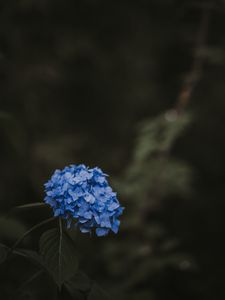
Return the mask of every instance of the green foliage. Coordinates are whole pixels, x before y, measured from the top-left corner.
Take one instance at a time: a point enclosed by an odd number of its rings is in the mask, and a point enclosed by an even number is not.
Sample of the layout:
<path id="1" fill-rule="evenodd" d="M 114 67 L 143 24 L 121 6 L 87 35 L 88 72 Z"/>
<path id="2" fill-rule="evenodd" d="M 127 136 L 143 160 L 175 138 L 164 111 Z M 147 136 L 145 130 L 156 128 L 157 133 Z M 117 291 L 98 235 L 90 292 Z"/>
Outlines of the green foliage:
<path id="1" fill-rule="evenodd" d="M 191 119 L 189 115 L 179 115 L 174 111 L 169 111 L 154 119 L 143 122 L 139 127 L 138 137 L 134 151 L 134 155 L 123 176 L 117 179 L 116 183 L 120 193 L 120 197 L 126 199 L 125 207 L 127 208 L 124 215 L 123 220 L 124 236 L 116 241 L 109 243 L 105 249 L 107 257 L 110 257 L 108 264 L 110 272 L 116 277 L 122 274 L 127 279 L 122 282 L 118 282 L 118 288 L 123 295 L 127 294 L 124 299 L 130 299 L 129 292 L 133 290 L 136 286 L 146 283 L 152 278 L 156 277 L 169 267 L 180 269 L 183 261 L 190 261 L 189 257 L 178 251 L 179 241 L 174 238 L 169 236 L 164 227 L 160 222 L 152 221 L 151 218 L 152 213 L 156 213 L 159 208 L 167 198 L 173 196 L 181 198 L 189 196 L 192 173 L 190 167 L 185 163 L 172 157 L 171 152 L 175 142 L 189 124 Z M 151 289 L 145 291 L 145 297 L 152 294 Z M 138 300 L 143 290 L 133 298 Z"/>
<path id="2" fill-rule="evenodd" d="M 190 122 L 190 116 L 186 114 L 179 115 L 175 110 L 170 110 L 152 120 L 147 120 L 141 124 L 140 123 L 136 147 L 134 151 L 134 159 L 132 163 L 132 168 L 147 160 L 152 156 L 161 154 L 169 151 L 171 147 L 174 143 L 177 138 L 183 131 Z"/>
<path id="3" fill-rule="evenodd" d="M 173 195 L 187 196 L 190 191 L 190 186 L 192 175 L 189 165 L 170 156 L 170 151 L 176 140 L 182 133 L 191 120 L 190 115 L 179 115 L 174 111 L 170 111 L 154 119 L 143 122 L 139 129 L 138 136 L 133 158 L 125 173 L 124 177 L 119 181 L 118 185 L 121 185 L 121 192 L 132 200 L 140 199 L 136 204 L 139 206 L 156 204 L 166 197 Z"/>
<path id="4" fill-rule="evenodd" d="M 33 273 L 22 284 L 16 292 L 17 292 L 19 299 L 23 299 L 26 295 L 32 298 L 34 295 L 38 294 L 38 287 L 33 287 L 33 281 L 36 281 L 38 277 L 42 278 L 43 274 L 47 274 L 61 290 L 62 284 L 73 299 L 85 300 L 89 299 L 108 299 L 105 292 L 88 278 L 84 273 L 78 270 L 78 258 L 76 249 L 73 241 L 69 233 L 62 226 L 61 219 L 59 219 L 59 228 L 54 228 L 47 231 L 41 235 L 39 244 L 40 248 L 40 254 L 35 251 L 22 248 L 18 248 L 18 246 L 27 235 L 32 233 L 36 229 L 55 218 L 51 218 L 43 221 L 34 226 L 24 233 L 24 228 L 20 231 L 16 241 L 11 248 L 3 244 L 0 244 L 0 264 L 2 264 L 14 256 L 25 259 L 30 262 Z M 19 209 L 28 209 L 40 206 L 40 203 L 34 203 L 16 207 Z M 2 218 L 1 221 L 4 226 L 10 225 L 11 223 L 15 226 L 17 225 L 16 221 L 9 223 L 13 220 Z M 54 285 L 50 293 L 54 293 Z"/>
<path id="5" fill-rule="evenodd" d="M 152 297 L 152 290 L 148 289 L 137 291 L 132 295 L 133 288 L 143 283 L 147 284 L 148 278 L 153 278 L 171 266 L 179 267 L 188 259 L 186 255 L 178 252 L 176 248 L 179 243 L 176 239 L 169 237 L 162 224 L 151 221 L 151 213 L 157 209 L 168 196 L 177 196 L 182 197 L 189 194 L 190 186 L 191 170 L 185 163 L 172 157 L 170 153 L 175 142 L 190 122 L 190 117 L 186 115 L 177 115 L 175 111 L 170 111 L 154 119 L 143 122 L 139 127 L 138 136 L 134 150 L 133 158 L 122 176 L 116 182 L 120 195 L 128 202 L 124 204 L 127 208 L 123 220 L 124 237 L 106 243 L 102 250 L 107 258 L 107 268 L 112 275 L 118 277 L 118 281 L 115 285 L 117 292 L 112 292 L 119 299 L 134 299 Z M 16 228 L 13 239 L 18 238 L 12 249 L 12 253 L 28 259 L 38 269 L 33 276 L 42 274 L 42 270 L 51 276 L 60 289 L 64 286 L 73 299 L 86 300 L 109 299 L 108 295 L 95 283 L 90 280 L 86 275 L 78 270 L 78 259 L 77 252 L 71 236 L 75 234 L 62 228 L 62 222 L 59 218 L 59 228 L 53 228 L 43 233 L 39 241 L 40 253 L 30 250 L 16 248 L 23 239 L 35 229 L 55 219 L 51 218 L 43 221 L 27 231 L 22 227 L 18 226 L 17 222 L 2 218 L 0 222 L 4 233 L 9 225 Z M 16 207 L 15 209 L 28 211 L 43 206 L 42 202 L 38 203 L 27 204 Z M 7 257 L 7 247 L 3 246 L 0 249 L 0 262 L 4 262 Z M 120 282 L 119 277 L 123 276 L 124 280 Z"/>
<path id="6" fill-rule="evenodd" d="M 40 252 L 43 257 L 43 260 L 48 269 L 50 273 L 53 277 L 58 286 L 61 287 L 63 283 L 71 278 L 77 270 L 78 266 L 78 260 L 73 241 L 71 240 L 65 232 L 54 228 L 47 231 L 41 236 L 40 241 Z"/>

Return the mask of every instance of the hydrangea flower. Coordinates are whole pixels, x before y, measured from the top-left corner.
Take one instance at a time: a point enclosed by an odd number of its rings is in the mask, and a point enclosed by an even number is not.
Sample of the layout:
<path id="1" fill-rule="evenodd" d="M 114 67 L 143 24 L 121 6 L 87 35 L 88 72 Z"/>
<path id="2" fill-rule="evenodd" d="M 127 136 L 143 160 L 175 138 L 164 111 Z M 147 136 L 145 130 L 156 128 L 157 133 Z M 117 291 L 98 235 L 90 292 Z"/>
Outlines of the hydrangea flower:
<path id="1" fill-rule="evenodd" d="M 104 236 L 108 234 L 110 230 L 117 234 L 119 228 L 120 222 L 118 218 L 122 213 L 124 209 L 120 204 L 117 198 L 117 194 L 113 192 L 107 181 L 107 175 L 103 173 L 101 169 L 96 167 L 91 169 L 83 165 L 71 165 L 61 170 L 56 170 L 49 181 L 44 185 L 46 194 L 44 201 L 52 207 L 55 217 L 59 216 L 67 220 L 68 229 L 74 221 L 82 233 L 89 233 L 94 229 L 97 236 Z"/>

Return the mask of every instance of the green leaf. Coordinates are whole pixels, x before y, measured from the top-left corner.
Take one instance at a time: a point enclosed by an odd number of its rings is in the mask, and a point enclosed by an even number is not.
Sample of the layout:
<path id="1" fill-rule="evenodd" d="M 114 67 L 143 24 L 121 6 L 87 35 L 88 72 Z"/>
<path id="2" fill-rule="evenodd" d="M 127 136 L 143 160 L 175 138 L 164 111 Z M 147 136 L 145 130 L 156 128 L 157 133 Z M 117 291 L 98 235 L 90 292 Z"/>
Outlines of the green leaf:
<path id="1" fill-rule="evenodd" d="M 95 282 L 92 286 L 91 290 L 88 296 L 87 300 L 110 300 L 110 299 L 106 292 L 99 287 Z"/>
<path id="2" fill-rule="evenodd" d="M 164 152 L 168 151 L 173 145 L 177 138 L 181 135 L 184 130 L 190 123 L 191 119 L 190 115 L 186 114 L 180 115 L 179 117 L 175 111 L 167 111 L 166 113 L 161 115 L 154 119 L 148 120 L 142 123 L 140 127 L 135 151 L 134 156 L 134 163 L 138 163 L 146 161 L 151 156 Z"/>
<path id="3" fill-rule="evenodd" d="M 70 279 L 77 270 L 78 266 L 78 261 L 73 241 L 61 230 L 55 228 L 47 231 L 41 236 L 39 244 L 40 248 L 40 252 L 43 257 L 44 263 L 55 281 L 60 288 L 64 282 Z"/>

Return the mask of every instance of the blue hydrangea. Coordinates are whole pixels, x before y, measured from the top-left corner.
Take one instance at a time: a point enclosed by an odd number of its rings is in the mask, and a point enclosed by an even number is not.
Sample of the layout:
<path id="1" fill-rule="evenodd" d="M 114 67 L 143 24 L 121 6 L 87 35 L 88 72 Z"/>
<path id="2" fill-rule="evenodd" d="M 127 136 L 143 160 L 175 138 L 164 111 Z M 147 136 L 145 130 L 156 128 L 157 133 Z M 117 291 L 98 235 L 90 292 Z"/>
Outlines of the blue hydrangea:
<path id="1" fill-rule="evenodd" d="M 119 228 L 120 222 L 118 218 L 122 213 L 124 208 L 120 206 L 117 195 L 108 184 L 107 177 L 109 175 L 104 174 L 100 168 L 89 168 L 84 165 L 71 165 L 61 170 L 56 170 L 49 181 L 45 185 L 46 196 L 43 200 L 53 208 L 54 216 L 58 216 L 67 220 L 67 226 L 69 227 L 74 223 L 79 227 L 81 232 L 85 233 L 89 233 L 94 229 L 97 236 L 104 236 L 108 234 L 110 230 L 117 234 Z"/>

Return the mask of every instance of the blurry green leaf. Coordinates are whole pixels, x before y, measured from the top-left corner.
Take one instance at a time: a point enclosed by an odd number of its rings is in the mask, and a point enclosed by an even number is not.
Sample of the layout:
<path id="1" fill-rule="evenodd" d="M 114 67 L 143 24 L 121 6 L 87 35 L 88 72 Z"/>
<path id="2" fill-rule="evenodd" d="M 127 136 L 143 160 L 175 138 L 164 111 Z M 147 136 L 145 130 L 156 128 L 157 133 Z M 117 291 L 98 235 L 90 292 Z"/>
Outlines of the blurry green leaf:
<path id="1" fill-rule="evenodd" d="M 77 270 L 78 266 L 78 261 L 74 245 L 71 239 L 62 231 L 62 232 L 58 229 L 52 229 L 47 231 L 41 236 L 40 241 L 40 252 L 43 257 L 44 263 L 58 285 L 60 287 L 66 281 L 70 279 Z"/>
<path id="2" fill-rule="evenodd" d="M 190 116 L 186 114 L 181 115 L 177 115 L 176 111 L 171 110 L 160 116 L 152 120 L 145 121 L 141 124 L 135 152 L 134 161 L 143 161 L 147 159 L 152 155 L 159 153 L 168 151 L 178 137 L 190 122 Z"/>
<path id="3" fill-rule="evenodd" d="M 191 190 L 190 186 L 192 175 L 191 168 L 185 162 L 175 159 L 170 155 L 171 149 L 177 139 L 188 125 L 191 119 L 189 115 L 185 114 L 179 115 L 175 110 L 171 110 L 152 120 L 148 120 L 140 125 L 139 131 L 133 158 L 130 163 L 123 177 L 117 180 L 117 188 L 127 199 L 129 207 L 129 211 L 123 216 L 125 224 L 121 226 L 127 233 L 123 239 L 104 248 L 110 258 L 107 263 L 109 270 L 115 277 L 123 275 L 125 280 L 118 285 L 122 292 L 126 290 L 129 294 L 125 296 L 125 299 L 151 299 L 149 288 L 144 294 L 140 291 L 130 296 L 130 291 L 132 291 L 139 285 L 144 285 L 149 277 L 152 277 L 162 272 L 169 267 L 174 267 L 179 265 L 186 255 L 181 256 L 177 251 L 177 241 L 168 237 L 163 225 L 159 221 L 153 224 L 150 217 L 152 211 L 160 205 L 165 198 L 171 196 L 184 196 L 189 195 Z"/>
<path id="4" fill-rule="evenodd" d="M 149 205 L 149 201 L 154 204 L 166 196 L 175 195 L 189 195 L 192 173 L 189 166 L 183 162 L 170 157 L 169 152 L 175 141 L 180 135 L 190 122 L 191 118 L 186 114 L 178 115 L 175 110 L 171 110 L 154 119 L 146 121 L 141 124 L 133 159 L 128 167 L 124 178 L 120 179 L 118 187 L 123 193 L 136 201 L 137 196 L 140 200 L 138 203 L 139 207 Z"/>
<path id="5" fill-rule="evenodd" d="M 152 159 L 146 162 L 142 166 L 132 170 L 134 172 L 130 172 L 126 179 L 124 190 L 127 194 L 132 196 L 136 195 L 142 198 L 142 202 L 152 194 L 159 199 L 163 198 L 164 196 L 177 195 L 185 195 L 189 194 L 190 190 L 190 186 L 192 175 L 192 173 L 189 166 L 183 162 L 178 160 L 163 158 L 158 159 Z"/>

